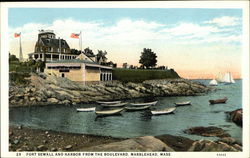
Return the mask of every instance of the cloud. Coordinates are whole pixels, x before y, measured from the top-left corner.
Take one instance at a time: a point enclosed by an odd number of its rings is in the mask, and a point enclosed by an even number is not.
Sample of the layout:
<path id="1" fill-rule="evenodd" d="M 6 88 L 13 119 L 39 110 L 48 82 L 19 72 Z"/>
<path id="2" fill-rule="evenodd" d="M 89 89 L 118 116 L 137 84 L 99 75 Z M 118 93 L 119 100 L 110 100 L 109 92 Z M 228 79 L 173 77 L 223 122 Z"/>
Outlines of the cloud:
<path id="1" fill-rule="evenodd" d="M 81 29 L 83 37 L 83 48 L 90 47 L 95 53 L 98 49 L 103 50 L 111 51 L 115 53 L 127 53 L 133 57 L 139 58 L 140 53 L 136 56 L 132 55 L 136 52 L 140 51 L 145 47 L 153 47 L 151 48 L 164 47 L 173 44 L 185 45 L 190 44 L 196 45 L 196 44 L 219 43 L 241 42 L 241 34 L 232 32 L 232 29 L 218 27 L 208 23 L 204 25 L 204 22 L 198 23 L 184 22 L 180 22 L 174 25 L 168 25 L 153 21 L 138 20 L 122 19 L 111 25 L 108 25 L 101 21 L 84 21 L 76 20 L 72 18 L 66 19 L 56 19 L 52 24 L 34 23 L 29 23 L 17 28 L 9 28 L 10 52 L 18 55 L 18 40 L 13 38 L 13 34 L 16 32 L 22 32 L 22 42 L 24 54 L 27 58 L 27 54 L 33 52 L 39 29 L 49 29 L 54 30 L 56 36 L 67 40 L 68 43 L 71 48 L 79 49 L 78 40 L 70 38 L 70 33 L 78 33 Z M 129 52 L 125 51 L 129 48 Z M 217 21 L 213 19 L 212 21 Z"/>
<path id="2" fill-rule="evenodd" d="M 209 21 L 206 21 L 203 23 L 208 24 L 214 24 L 220 26 L 218 27 L 232 26 L 239 25 L 240 23 L 240 21 L 241 19 L 237 17 L 223 16 L 222 17 L 216 18 L 213 19 Z"/>

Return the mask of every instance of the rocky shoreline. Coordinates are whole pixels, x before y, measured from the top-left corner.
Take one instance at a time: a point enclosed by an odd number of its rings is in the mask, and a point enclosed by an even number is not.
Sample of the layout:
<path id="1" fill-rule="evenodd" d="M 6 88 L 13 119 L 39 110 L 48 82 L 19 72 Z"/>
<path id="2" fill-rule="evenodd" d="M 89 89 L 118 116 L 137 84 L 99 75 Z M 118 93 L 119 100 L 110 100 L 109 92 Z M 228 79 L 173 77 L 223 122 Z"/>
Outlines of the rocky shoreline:
<path id="1" fill-rule="evenodd" d="M 94 102 L 100 100 L 116 100 L 136 98 L 154 96 L 191 96 L 200 95 L 208 92 L 212 90 L 211 87 L 208 87 L 200 83 L 187 80 L 183 79 L 176 79 L 154 80 L 145 81 L 142 83 L 122 83 L 118 81 L 107 82 L 103 82 L 98 84 L 86 85 L 74 82 L 71 81 L 65 78 L 60 78 L 53 76 L 47 76 L 43 74 L 38 75 L 33 73 L 29 79 L 32 82 L 28 85 L 24 85 L 20 86 L 10 84 L 9 95 L 9 99 L 10 107 L 27 106 L 43 105 L 56 104 L 69 105 L 83 103 L 87 103 Z"/>
<path id="2" fill-rule="evenodd" d="M 242 145 L 233 138 L 228 135 L 225 131 L 225 137 L 222 137 L 215 141 L 212 141 L 208 139 L 204 140 L 192 140 L 188 138 L 166 134 L 158 136 L 145 136 L 133 138 L 115 138 L 107 136 L 100 136 L 80 134 L 60 132 L 47 130 L 35 129 L 19 126 L 10 126 L 9 133 L 9 150 L 21 152 L 22 151 L 47 151 L 51 152 L 66 151 L 90 151 L 88 152 L 104 151 L 108 152 L 109 151 L 137 152 L 154 151 L 165 151 L 169 152 L 178 151 L 233 151 L 233 152 L 242 151 Z M 207 128 L 212 129 L 214 133 L 211 135 L 216 135 L 216 131 L 220 133 L 222 129 L 218 128 L 208 127 L 193 127 L 199 131 L 199 133 L 195 134 L 201 134 L 200 131 Z"/>

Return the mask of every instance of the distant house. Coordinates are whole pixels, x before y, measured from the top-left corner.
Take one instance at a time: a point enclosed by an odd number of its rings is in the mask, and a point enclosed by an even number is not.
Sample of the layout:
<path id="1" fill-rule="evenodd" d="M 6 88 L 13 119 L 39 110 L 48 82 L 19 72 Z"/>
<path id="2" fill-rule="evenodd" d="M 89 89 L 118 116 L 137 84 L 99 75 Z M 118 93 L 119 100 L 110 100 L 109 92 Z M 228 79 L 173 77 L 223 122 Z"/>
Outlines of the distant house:
<path id="1" fill-rule="evenodd" d="M 57 40 L 56 36 L 52 30 L 40 30 L 39 34 L 38 35 L 38 39 L 36 43 L 34 52 L 29 54 L 29 58 L 32 59 L 36 60 L 47 61 L 64 60 L 69 60 L 74 59 L 79 55 L 71 53 L 70 48 L 66 40 L 58 38 Z"/>

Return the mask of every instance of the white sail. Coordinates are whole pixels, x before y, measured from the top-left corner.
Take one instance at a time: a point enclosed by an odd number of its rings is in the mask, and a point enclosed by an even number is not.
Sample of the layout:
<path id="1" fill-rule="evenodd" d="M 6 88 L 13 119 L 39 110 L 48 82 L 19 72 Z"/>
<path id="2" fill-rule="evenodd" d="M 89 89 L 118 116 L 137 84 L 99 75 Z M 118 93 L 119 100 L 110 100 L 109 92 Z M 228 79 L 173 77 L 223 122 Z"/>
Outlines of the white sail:
<path id="1" fill-rule="evenodd" d="M 223 82 L 223 76 L 220 72 L 216 77 L 216 80 L 219 82 Z"/>
<path id="2" fill-rule="evenodd" d="M 209 84 L 210 85 L 214 86 L 218 85 L 217 81 L 214 79 L 210 81 Z"/>
<path id="3" fill-rule="evenodd" d="M 230 81 L 231 83 L 235 83 L 235 82 L 231 73 L 230 74 Z"/>
<path id="4" fill-rule="evenodd" d="M 235 82 L 231 73 L 229 72 L 225 74 L 222 80 L 222 82 L 227 83 L 235 83 Z"/>

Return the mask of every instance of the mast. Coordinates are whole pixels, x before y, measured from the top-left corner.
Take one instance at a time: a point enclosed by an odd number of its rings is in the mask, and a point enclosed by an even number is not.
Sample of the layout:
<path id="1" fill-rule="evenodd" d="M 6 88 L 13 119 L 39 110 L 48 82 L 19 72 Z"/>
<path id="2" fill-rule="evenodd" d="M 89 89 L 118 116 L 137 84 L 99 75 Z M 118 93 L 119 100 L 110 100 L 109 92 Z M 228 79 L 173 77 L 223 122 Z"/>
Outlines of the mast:
<path id="1" fill-rule="evenodd" d="M 20 46 L 19 55 L 19 60 L 22 61 L 23 61 L 22 47 L 21 44 L 21 31 L 20 33 L 19 42 Z"/>

